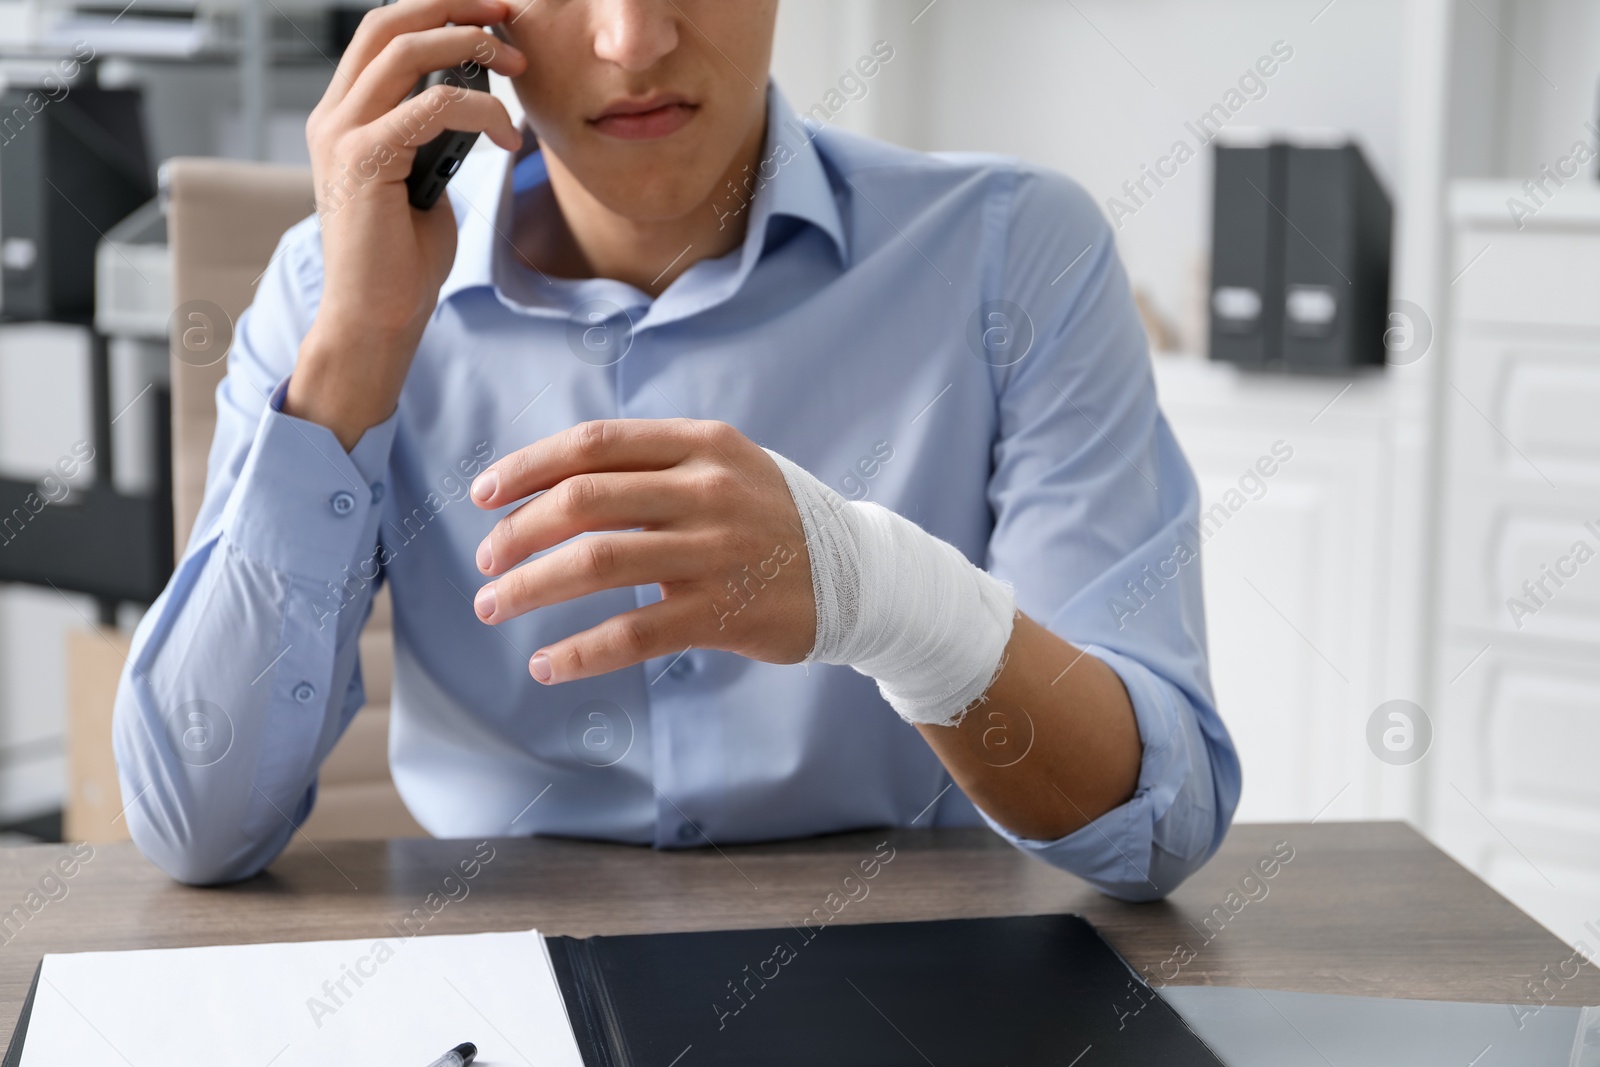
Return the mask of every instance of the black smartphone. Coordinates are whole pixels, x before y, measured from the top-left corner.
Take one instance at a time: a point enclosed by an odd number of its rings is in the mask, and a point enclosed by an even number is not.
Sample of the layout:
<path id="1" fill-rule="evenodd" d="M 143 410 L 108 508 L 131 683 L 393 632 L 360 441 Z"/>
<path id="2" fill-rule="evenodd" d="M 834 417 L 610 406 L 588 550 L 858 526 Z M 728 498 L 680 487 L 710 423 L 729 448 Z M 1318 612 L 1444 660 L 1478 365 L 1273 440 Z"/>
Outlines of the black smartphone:
<path id="1" fill-rule="evenodd" d="M 418 147 L 407 181 L 410 205 L 420 210 L 427 210 L 434 205 L 478 138 L 479 133 L 447 130 Z M 490 87 L 488 70 L 475 61 L 470 60 L 458 66 L 430 73 L 420 80 L 412 97 L 437 84 L 448 84 L 471 90 L 488 92 Z"/>
<path id="2" fill-rule="evenodd" d="M 435 204 L 477 140 L 479 133 L 447 130 L 419 147 L 407 178 L 408 197 L 410 205 L 420 210 L 428 210 Z M 490 92 L 489 71 L 475 60 L 469 60 L 456 67 L 432 72 L 418 81 L 408 100 L 434 85 L 447 84 L 475 91 Z M 496 25 L 490 29 L 494 36 L 502 41 L 508 40 L 502 26 Z M 384 0 L 385 6 L 396 0 Z"/>

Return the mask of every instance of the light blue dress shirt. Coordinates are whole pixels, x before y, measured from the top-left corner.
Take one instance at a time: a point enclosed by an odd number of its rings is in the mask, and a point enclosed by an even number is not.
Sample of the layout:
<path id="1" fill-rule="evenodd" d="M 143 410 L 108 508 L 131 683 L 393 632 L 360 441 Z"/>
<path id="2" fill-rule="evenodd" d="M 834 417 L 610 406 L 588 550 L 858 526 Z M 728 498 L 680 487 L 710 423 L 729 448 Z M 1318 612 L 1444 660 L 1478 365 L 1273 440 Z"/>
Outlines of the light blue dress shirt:
<path id="1" fill-rule="evenodd" d="M 179 880 L 204 883 L 247 877 L 270 863 L 314 806 L 319 766 L 365 700 L 356 641 L 380 581 L 392 590 L 395 645 L 390 760 L 395 784 L 418 822 L 438 837 L 551 834 L 676 848 L 786 838 L 870 827 L 977 825 L 982 818 L 917 733 L 890 710 L 870 679 L 842 666 L 772 665 L 700 649 L 551 689 L 532 681 L 525 664 L 537 648 L 660 597 L 655 586 L 604 591 L 489 628 L 474 616 L 475 548 L 498 518 L 467 499 L 469 480 L 490 461 L 585 419 L 716 418 L 791 459 L 849 498 L 874 500 L 903 514 L 1015 587 L 1019 609 L 1111 666 L 1129 690 L 1144 746 L 1133 799 L 1060 841 L 1006 840 L 1120 898 L 1163 896 L 1219 846 L 1239 797 L 1240 768 L 1209 686 L 1199 565 L 1173 549 L 1196 541 L 1197 485 L 1158 407 L 1145 339 L 1108 226 L 1086 192 L 1064 177 L 1007 158 L 924 155 L 831 129 L 803 127 L 774 88 L 760 175 L 716 207 L 726 224 L 748 216 L 743 246 L 693 265 L 656 299 L 620 281 L 549 279 L 520 262 L 506 239 L 518 198 L 545 179 L 540 157 L 480 152 L 451 185 L 459 248 L 394 414 L 346 453 L 328 429 L 281 413 L 282 396 L 323 287 L 318 224 L 309 218 L 286 233 L 232 344 L 199 523 L 169 585 L 138 628 L 117 697 L 114 737 L 128 825 L 142 852 Z"/>

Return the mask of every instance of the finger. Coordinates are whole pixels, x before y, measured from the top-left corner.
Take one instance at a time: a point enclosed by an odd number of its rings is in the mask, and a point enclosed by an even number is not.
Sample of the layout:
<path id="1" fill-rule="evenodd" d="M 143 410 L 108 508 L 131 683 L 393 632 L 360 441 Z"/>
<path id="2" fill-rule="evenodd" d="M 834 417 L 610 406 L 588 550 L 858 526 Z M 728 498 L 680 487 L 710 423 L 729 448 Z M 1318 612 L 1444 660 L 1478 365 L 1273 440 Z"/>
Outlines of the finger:
<path id="1" fill-rule="evenodd" d="M 363 180 L 371 180 L 379 176 L 401 179 L 408 173 L 416 151 L 445 130 L 486 133 L 501 147 L 513 150 L 522 142 L 503 103 L 489 94 L 443 85 L 433 87 L 397 107 L 386 116 L 351 135 L 356 145 L 371 145 L 351 169 Z"/>
<path id="2" fill-rule="evenodd" d="M 338 63 L 335 75 L 323 100 L 332 106 L 340 103 L 365 69 L 394 38 L 402 34 L 442 27 L 449 23 L 489 26 L 503 21 L 512 10 L 505 0 L 401 0 L 401 2 L 371 9 L 362 19 Z"/>
<path id="3" fill-rule="evenodd" d="M 693 606 L 676 599 L 660 601 L 616 616 L 597 626 L 539 650 L 529 659 L 530 674 L 540 683 L 553 684 L 587 678 L 625 668 L 656 657 L 677 654 L 691 646 L 695 615 Z"/>
<path id="4" fill-rule="evenodd" d="M 703 571 L 707 553 L 703 540 L 679 533 L 627 533 L 587 536 L 515 569 L 480 588 L 473 605 L 480 619 L 494 625 L 538 608 L 564 602 L 602 590 L 685 580 Z"/>
<path id="5" fill-rule="evenodd" d="M 510 77 L 520 74 L 526 65 L 526 59 L 520 51 L 473 26 L 454 26 L 400 34 L 359 74 L 340 107 L 351 125 L 367 124 L 391 109 L 409 93 L 421 77 L 433 71 L 459 67 L 470 62 Z"/>
<path id="6" fill-rule="evenodd" d="M 665 470 L 697 454 L 719 435 L 736 432 L 720 423 L 683 419 L 622 419 L 585 422 L 538 441 L 496 462 L 473 482 L 472 497 L 482 507 L 492 509 L 550 488 L 568 478 L 584 473 Z"/>
<path id="7" fill-rule="evenodd" d="M 577 474 L 504 516 L 480 545 L 476 557 L 480 572 L 490 575 L 502 573 L 535 554 L 587 532 L 657 528 L 682 516 L 692 506 L 694 482 L 674 471 Z"/>

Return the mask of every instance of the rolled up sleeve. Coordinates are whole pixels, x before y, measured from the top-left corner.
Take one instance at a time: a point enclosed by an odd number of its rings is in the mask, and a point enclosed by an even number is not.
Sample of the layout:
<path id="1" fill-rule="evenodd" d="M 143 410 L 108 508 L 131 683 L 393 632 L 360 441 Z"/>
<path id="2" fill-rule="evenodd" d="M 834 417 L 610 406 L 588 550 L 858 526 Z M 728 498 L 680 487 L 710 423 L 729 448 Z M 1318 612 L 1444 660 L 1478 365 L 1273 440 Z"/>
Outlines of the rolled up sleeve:
<path id="1" fill-rule="evenodd" d="M 1241 779 L 1236 751 L 1216 709 L 1208 668 L 1199 556 L 1198 485 L 1159 408 L 1143 329 L 1114 245 L 1114 235 L 1088 194 L 1058 174 L 1022 172 L 1009 211 L 1005 271 L 993 296 L 1019 308 L 1035 338 L 1031 351 L 1015 365 L 995 370 L 1000 423 L 989 496 L 995 519 L 987 569 L 1016 588 L 1018 607 L 1067 641 L 1104 661 L 1122 680 L 1133 705 L 1143 750 L 1138 784 L 1133 798 L 1062 839 L 1042 842 L 1020 838 L 984 815 L 995 831 L 1018 848 L 1085 879 L 1110 895 L 1135 900 L 1162 898 L 1205 862 L 1222 842 L 1237 804 Z"/>

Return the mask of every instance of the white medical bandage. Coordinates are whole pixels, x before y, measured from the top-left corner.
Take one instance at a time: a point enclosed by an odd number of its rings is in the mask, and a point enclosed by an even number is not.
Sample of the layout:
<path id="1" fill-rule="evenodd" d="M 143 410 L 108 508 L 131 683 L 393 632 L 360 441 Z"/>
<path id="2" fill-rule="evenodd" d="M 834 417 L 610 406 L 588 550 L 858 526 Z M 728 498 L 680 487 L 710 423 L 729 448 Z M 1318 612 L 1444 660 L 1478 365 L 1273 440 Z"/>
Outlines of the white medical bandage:
<path id="1" fill-rule="evenodd" d="M 1016 618 L 1013 589 L 968 561 L 956 548 L 879 504 L 846 500 L 803 469 L 777 453 L 767 450 L 781 470 L 801 517 L 810 558 L 817 613 L 817 640 L 806 661 L 846 665 L 877 680 L 881 694 L 901 717 L 912 723 L 953 726 L 986 692 L 997 673 Z"/>

